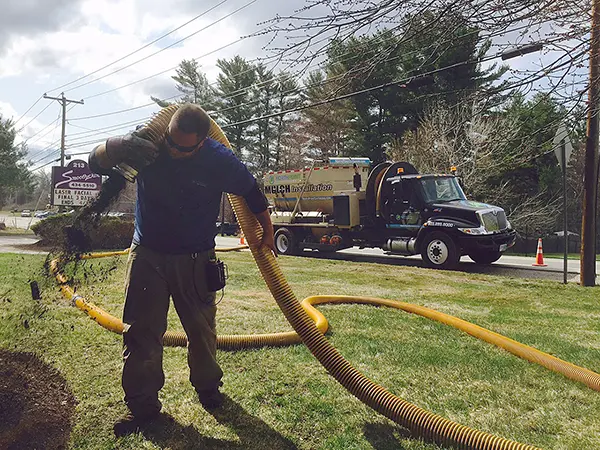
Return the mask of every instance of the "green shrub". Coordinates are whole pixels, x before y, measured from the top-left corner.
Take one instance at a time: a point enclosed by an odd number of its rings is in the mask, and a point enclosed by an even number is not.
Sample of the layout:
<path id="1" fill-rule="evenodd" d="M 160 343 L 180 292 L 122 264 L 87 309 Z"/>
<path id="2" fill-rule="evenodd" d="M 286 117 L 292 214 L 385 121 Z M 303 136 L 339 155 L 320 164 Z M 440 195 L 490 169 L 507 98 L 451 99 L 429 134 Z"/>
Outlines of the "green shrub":
<path id="1" fill-rule="evenodd" d="M 127 248 L 131 244 L 134 228 L 134 223 L 128 220 L 124 220 L 120 218 L 103 216 L 101 219 L 99 226 L 90 230 L 91 245 L 95 249 L 112 249 Z M 75 218 L 73 214 L 59 214 L 42 220 L 32 226 L 33 232 L 41 238 L 41 244 L 56 247 L 64 247 L 66 237 L 64 231 L 65 227 L 72 225 Z"/>

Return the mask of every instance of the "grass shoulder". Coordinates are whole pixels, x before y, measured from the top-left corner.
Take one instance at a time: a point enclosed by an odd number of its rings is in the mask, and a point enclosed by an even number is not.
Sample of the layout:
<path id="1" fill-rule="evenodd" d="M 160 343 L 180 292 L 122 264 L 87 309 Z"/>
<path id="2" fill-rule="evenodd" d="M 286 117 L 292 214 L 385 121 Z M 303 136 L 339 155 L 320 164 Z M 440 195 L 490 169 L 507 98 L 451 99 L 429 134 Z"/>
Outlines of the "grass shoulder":
<path id="1" fill-rule="evenodd" d="M 559 259 L 563 259 L 565 254 L 561 253 L 548 253 L 544 252 L 543 254 L 544 258 Z M 507 256 L 517 256 L 530 257 L 534 259 L 536 255 L 531 253 L 514 253 L 506 253 Z M 569 253 L 567 257 L 570 260 L 580 260 L 580 253 Z M 596 254 L 596 261 L 600 261 L 600 254 Z"/>
<path id="2" fill-rule="evenodd" d="M 26 230 L 21 228 L 8 227 L 0 230 L 0 236 L 1 236 L 12 235 L 10 236 L 16 235 L 33 236 L 36 234 L 30 229 Z"/>

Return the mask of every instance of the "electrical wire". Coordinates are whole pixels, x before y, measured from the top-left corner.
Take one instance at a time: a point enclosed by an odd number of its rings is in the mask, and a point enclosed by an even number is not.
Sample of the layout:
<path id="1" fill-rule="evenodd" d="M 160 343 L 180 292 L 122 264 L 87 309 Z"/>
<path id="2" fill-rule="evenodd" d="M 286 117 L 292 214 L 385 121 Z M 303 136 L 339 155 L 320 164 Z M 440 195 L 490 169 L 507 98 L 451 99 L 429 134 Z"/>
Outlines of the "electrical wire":
<path id="1" fill-rule="evenodd" d="M 90 116 L 78 117 L 69 120 L 86 120 L 116 114 L 127 112 L 155 105 L 157 103 L 153 102 L 147 104 L 121 110 Z M 228 99 L 247 92 L 251 89 L 255 89 L 260 86 L 271 82 L 277 80 L 277 75 L 271 78 L 230 93 L 221 99 Z M 487 40 L 497 35 L 513 32 L 526 29 L 533 25 L 541 25 L 547 22 L 543 20 L 535 23 L 523 25 L 507 30 L 482 36 L 479 40 Z M 164 72 L 152 75 L 143 79 L 96 95 L 101 95 L 109 92 L 113 92 L 121 88 L 129 86 L 135 83 L 147 80 Z M 475 30 L 453 38 L 452 40 L 468 37 L 469 35 L 479 33 L 479 30 Z M 408 56 L 408 54 L 417 53 L 422 53 L 424 49 L 419 49 L 402 55 L 391 58 L 396 59 Z M 451 42 L 451 40 L 447 40 L 442 42 L 437 42 L 428 46 L 427 48 Z M 254 102 L 249 102 L 238 105 L 235 105 L 227 109 L 233 109 L 251 104 Z M 163 99 L 162 101 L 168 101 L 181 95 L 180 94 Z M 240 76 L 244 73 L 255 69 L 251 68 L 236 75 Z M 349 61 L 357 56 L 341 60 L 340 62 Z M 330 83 L 333 77 L 330 77 L 323 82 Z M 347 74 L 340 74 L 335 79 L 347 76 Z M 208 85 L 209 87 L 218 84 L 214 82 Z M 340 56 L 351 54 L 353 52 L 348 52 Z M 213 112 L 223 112 L 226 110 L 221 110 Z M 383 42 L 391 38 L 382 39 Z M 322 65 L 319 62 L 316 66 Z M 313 66 L 308 66 L 305 70 Z M 276 95 L 280 96 L 281 92 Z M 389 58 L 386 62 L 390 62 Z M 174 68 L 180 67 L 176 65 Z"/>
<path id="2" fill-rule="evenodd" d="M 42 132 L 44 131 L 54 123 L 57 127 L 57 123 L 60 118 L 61 111 L 60 109 L 57 117 L 55 121 L 51 122 L 47 125 L 31 136 L 24 139 L 23 143 L 27 143 L 31 144 L 38 141 L 42 139 L 49 134 L 52 130 L 49 131 L 43 135 L 31 142 L 28 142 Z"/>
<path id="3" fill-rule="evenodd" d="M 105 91 L 85 97 L 84 96 L 84 100 L 86 100 L 108 94 L 116 91 L 153 78 L 155 77 L 171 71 L 179 67 L 179 63 L 178 65 L 167 69 L 149 76 L 143 78 Z M 199 57 L 192 59 L 196 61 L 200 59 L 210 55 L 221 51 L 245 39 L 246 38 L 240 38 L 219 48 L 204 54 Z"/>
<path id="4" fill-rule="evenodd" d="M 35 120 L 44 112 L 49 108 L 52 103 L 48 103 L 41 111 L 22 127 L 16 132 L 19 133 L 22 131 Z"/>
<path id="5" fill-rule="evenodd" d="M 91 72 L 72 81 L 50 90 L 47 92 L 53 92 L 78 82 L 107 68 L 145 49 L 184 27 L 204 16 L 214 8 L 205 11 L 166 33 L 128 54 L 113 61 Z M 216 8 L 229 0 L 224 0 L 215 6 Z"/>
<path id="6" fill-rule="evenodd" d="M 13 127 L 14 126 L 22 120 L 30 110 L 34 108 L 37 104 L 43 97 L 44 96 L 40 96 L 22 115 L 13 123 Z"/>
<path id="7" fill-rule="evenodd" d="M 48 166 L 49 165 L 57 162 L 60 161 L 60 158 L 58 158 L 40 166 L 30 170 L 30 172 L 34 172 L 40 169 Z"/>
<path id="8" fill-rule="evenodd" d="M 252 0 L 239 8 L 214 21 L 206 26 L 163 48 L 147 56 L 127 65 L 109 73 L 67 90 L 64 92 L 69 92 L 98 81 L 120 72 L 152 57 L 188 39 L 228 18 L 257 2 L 259 0 Z M 209 12 L 228 0 L 223 0 L 221 3 L 209 9 Z M 85 98 L 91 98 L 90 96 Z"/>
<path id="9" fill-rule="evenodd" d="M 231 124 L 222 125 L 225 128 L 240 125 L 260 120 L 299 111 L 308 108 L 325 104 L 375 90 L 390 86 L 395 84 L 399 84 L 409 81 L 412 77 L 396 82 L 388 83 L 352 93 L 339 97 L 323 100 L 323 101 L 271 114 L 257 118 L 253 118 Z M 471 64 L 475 62 L 479 63 L 498 58 L 502 53 L 498 53 L 475 61 L 466 61 L 457 63 L 453 65 L 444 67 L 424 74 L 416 75 L 417 77 L 426 75 L 430 75 L 467 64 Z M 253 104 L 261 101 L 265 101 L 265 99 L 260 99 L 238 105 L 215 111 L 216 114 L 229 110 Z M 124 128 L 129 124 L 123 124 L 116 127 L 108 127 L 112 132 Z M 86 142 L 78 142 L 77 147 L 99 142 L 98 140 Z M 150 118 L 151 116 L 128 122 L 131 124 L 139 123 Z M 300 90 L 292 89 L 283 93 L 284 94 L 291 92 L 297 92 Z M 272 99 L 281 95 L 281 92 L 275 95 L 267 98 Z M 85 137 L 87 138 L 102 133 L 93 133 Z M 530 83 L 532 81 L 522 81 L 521 84 Z M 320 85 L 324 84 L 329 80 L 325 79 Z M 543 71 L 548 72 L 547 67 Z M 347 76 L 344 73 L 339 76 Z M 515 88 L 514 84 L 511 88 Z"/>
<path id="10" fill-rule="evenodd" d="M 298 111 L 311 107 L 341 99 L 347 97 L 343 96 L 341 97 L 337 97 L 333 99 L 329 99 L 323 102 L 315 103 L 317 104 L 306 105 L 300 108 L 293 109 L 287 110 L 282 112 L 256 118 L 250 119 L 244 122 L 245 123 L 279 115 L 287 114 L 288 113 Z M 361 93 L 368 92 L 363 90 L 356 93 L 348 94 L 351 95 L 357 95 Z M 240 123 L 239 121 L 238 123 L 225 125 L 225 127 L 230 126 L 239 125 Z M 370 90 L 381 88 L 383 86 L 378 86 L 376 87 L 370 88 Z M 138 122 L 145 119 L 138 119 L 140 120 L 133 121 L 133 123 Z M 118 127 L 121 128 L 125 128 L 125 124 Z M 482 62 L 486 59 L 482 59 L 476 62 Z M 90 141 L 90 143 L 94 143 L 98 141 Z M 87 143 L 80 143 L 80 145 L 84 145 Z M 239 108 L 243 105 L 238 105 Z M 400 82 L 395 82 L 395 84 Z M 492 57 L 496 58 L 497 56 Z"/>

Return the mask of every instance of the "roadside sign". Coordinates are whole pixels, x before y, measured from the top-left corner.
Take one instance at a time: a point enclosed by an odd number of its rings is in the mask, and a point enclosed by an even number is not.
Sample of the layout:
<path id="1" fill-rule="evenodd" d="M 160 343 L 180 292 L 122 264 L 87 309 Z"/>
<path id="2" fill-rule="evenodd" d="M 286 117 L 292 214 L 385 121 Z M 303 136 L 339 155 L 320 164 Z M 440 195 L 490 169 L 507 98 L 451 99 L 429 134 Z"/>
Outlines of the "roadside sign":
<path id="1" fill-rule="evenodd" d="M 98 174 L 91 172 L 87 163 L 82 160 L 73 160 L 65 167 L 58 166 L 52 167 L 52 177 L 51 204 L 57 206 L 83 206 L 89 201 L 93 199 L 99 194 L 102 183 L 102 176 Z"/>
<path id="2" fill-rule="evenodd" d="M 565 155 L 566 167 L 568 167 L 568 163 L 572 152 L 573 151 L 573 147 L 569 137 L 568 132 L 564 124 L 561 124 L 558 129 L 553 140 L 554 153 L 561 167 L 564 171 L 565 165 L 562 160 L 562 145 L 566 146 L 565 147 L 564 152 Z"/>
<path id="3" fill-rule="evenodd" d="M 564 124 L 561 124 L 558 129 L 553 140 L 554 151 L 562 171 L 563 208 L 564 253 L 563 260 L 563 283 L 567 285 L 567 262 L 568 242 L 567 219 L 566 179 L 566 170 L 573 148 L 566 128 Z"/>

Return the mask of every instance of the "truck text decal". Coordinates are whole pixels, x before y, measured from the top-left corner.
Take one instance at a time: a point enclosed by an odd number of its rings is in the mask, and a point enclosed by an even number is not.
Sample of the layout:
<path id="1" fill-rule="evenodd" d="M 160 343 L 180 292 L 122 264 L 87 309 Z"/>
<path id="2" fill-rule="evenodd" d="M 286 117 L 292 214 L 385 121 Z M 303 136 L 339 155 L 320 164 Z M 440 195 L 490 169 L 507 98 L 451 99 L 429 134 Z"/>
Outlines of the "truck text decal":
<path id="1" fill-rule="evenodd" d="M 428 226 L 432 226 L 447 227 L 454 227 L 455 225 L 451 223 L 443 222 L 428 222 Z"/>
<path id="2" fill-rule="evenodd" d="M 287 184 L 283 185 L 265 186 L 264 190 L 266 194 L 295 193 L 302 192 L 302 185 L 294 185 Z M 323 184 L 321 183 L 316 185 L 312 184 L 307 185 L 304 191 L 307 192 L 315 192 L 328 191 L 333 190 L 333 184 Z"/>

